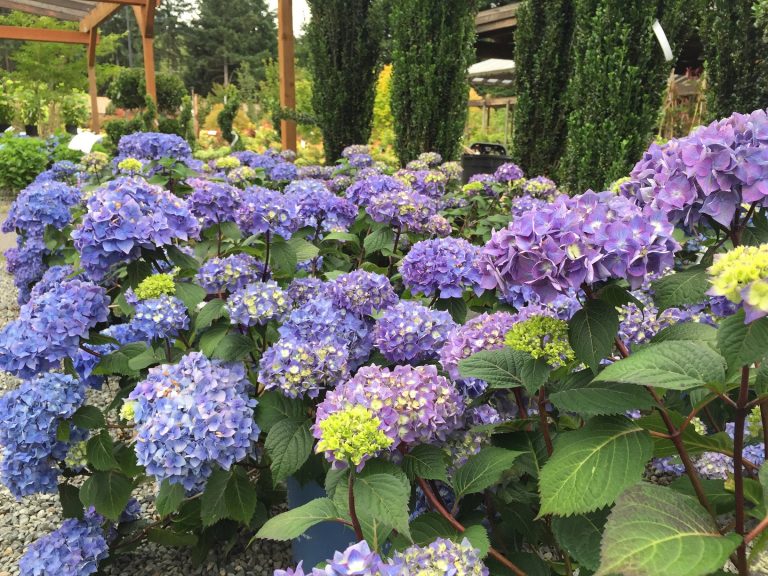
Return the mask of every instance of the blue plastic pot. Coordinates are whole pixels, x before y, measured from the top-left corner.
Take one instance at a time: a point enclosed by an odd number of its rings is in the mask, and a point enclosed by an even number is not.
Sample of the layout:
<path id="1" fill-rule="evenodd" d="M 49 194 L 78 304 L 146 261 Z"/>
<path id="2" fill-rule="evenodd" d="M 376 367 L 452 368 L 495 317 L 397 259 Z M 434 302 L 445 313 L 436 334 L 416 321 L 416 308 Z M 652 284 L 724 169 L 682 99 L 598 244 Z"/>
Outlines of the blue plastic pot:
<path id="1" fill-rule="evenodd" d="M 305 570 L 331 558 L 335 550 L 343 550 L 356 541 L 354 532 L 348 527 L 336 522 L 324 522 L 314 526 L 292 542 L 292 552 L 294 563 L 303 562 Z M 289 477 L 287 481 L 288 508 L 294 509 L 315 499 L 327 496 L 324 488 L 315 482 L 309 482 L 302 485 L 294 477 Z"/>

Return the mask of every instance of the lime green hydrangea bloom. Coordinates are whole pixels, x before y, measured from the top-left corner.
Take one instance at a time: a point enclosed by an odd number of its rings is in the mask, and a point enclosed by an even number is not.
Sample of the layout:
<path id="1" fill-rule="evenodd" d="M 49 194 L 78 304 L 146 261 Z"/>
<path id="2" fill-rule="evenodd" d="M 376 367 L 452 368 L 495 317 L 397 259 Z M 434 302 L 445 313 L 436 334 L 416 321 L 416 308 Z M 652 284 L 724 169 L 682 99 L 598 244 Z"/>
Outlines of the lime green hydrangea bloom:
<path id="1" fill-rule="evenodd" d="M 118 168 L 121 172 L 132 173 L 140 173 L 143 169 L 143 165 L 140 160 L 133 158 L 126 158 L 118 163 Z"/>
<path id="2" fill-rule="evenodd" d="M 175 292 L 174 275 L 165 273 L 167 274 L 155 274 L 144 279 L 134 290 L 137 298 L 141 300 L 156 298 L 162 295 L 173 295 Z"/>
<path id="3" fill-rule="evenodd" d="M 241 163 L 239 159 L 233 156 L 226 156 L 215 160 L 215 166 L 220 169 L 231 169 L 239 167 Z"/>
<path id="4" fill-rule="evenodd" d="M 759 246 L 739 246 L 725 254 L 717 256 L 714 263 L 708 270 L 712 286 L 708 294 L 716 296 L 723 296 L 732 302 L 738 304 L 743 302 L 746 315 L 746 321 L 750 322 L 768 314 L 768 244 L 763 244 Z"/>
<path id="5" fill-rule="evenodd" d="M 69 448 L 65 458 L 65 465 L 69 468 L 77 470 L 86 466 L 87 462 L 87 441 L 82 441 L 72 444 Z"/>
<path id="6" fill-rule="evenodd" d="M 755 406 L 748 416 L 746 430 L 748 437 L 753 438 L 758 438 L 762 441 L 763 428 L 761 414 L 759 406 Z"/>
<path id="7" fill-rule="evenodd" d="M 351 406 L 331 414 L 317 424 L 320 435 L 320 439 L 316 447 L 316 452 L 331 452 L 335 461 L 347 463 L 357 467 L 367 459 L 372 457 L 382 450 L 389 448 L 393 444 L 393 439 L 389 437 L 380 429 L 381 421 L 368 409 L 359 405 Z"/>
<path id="8" fill-rule="evenodd" d="M 135 413 L 136 401 L 131 401 L 127 400 L 123 402 L 120 410 L 119 415 L 122 420 L 129 422 L 133 422 L 135 419 Z"/>
<path id="9" fill-rule="evenodd" d="M 548 364 L 555 366 L 572 361 L 576 356 L 568 340 L 568 326 L 565 321 L 547 316 L 532 316 L 526 320 L 515 324 L 507 334 L 505 340 L 506 345 L 513 349 L 527 352 L 536 359 L 543 358 Z"/>
<path id="10" fill-rule="evenodd" d="M 615 181 L 610 185 L 609 190 L 613 193 L 617 195 L 619 194 L 622 185 L 633 180 L 628 176 L 619 179 Z"/>

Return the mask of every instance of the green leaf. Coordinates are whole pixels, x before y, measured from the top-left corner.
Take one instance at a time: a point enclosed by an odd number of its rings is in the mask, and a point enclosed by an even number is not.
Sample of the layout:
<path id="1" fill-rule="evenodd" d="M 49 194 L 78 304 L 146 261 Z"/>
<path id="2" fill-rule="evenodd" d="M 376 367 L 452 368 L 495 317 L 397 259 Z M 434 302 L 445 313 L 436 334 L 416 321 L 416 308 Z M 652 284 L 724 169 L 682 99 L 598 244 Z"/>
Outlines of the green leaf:
<path id="1" fill-rule="evenodd" d="M 669 308 L 692 304 L 697 304 L 706 300 L 706 292 L 709 287 L 706 266 L 696 266 L 685 271 L 677 272 L 653 282 L 651 288 L 654 295 L 654 301 L 660 312 Z"/>
<path id="2" fill-rule="evenodd" d="M 200 350 L 208 357 L 212 357 L 219 344 L 227 334 L 230 328 L 230 323 L 227 321 L 225 322 L 218 323 L 203 333 L 200 338 Z"/>
<path id="3" fill-rule="evenodd" d="M 713 327 L 708 325 L 695 322 L 683 322 L 674 324 L 663 329 L 654 336 L 650 342 L 655 343 L 666 341 L 675 341 L 679 340 L 692 341 L 698 341 L 710 343 L 715 343 L 717 340 L 717 330 Z"/>
<path id="4" fill-rule="evenodd" d="M 99 434 L 89 439 L 86 445 L 86 452 L 88 461 L 95 469 L 106 471 L 118 469 L 119 465 L 114 455 L 114 446 L 112 438 L 106 430 L 102 430 Z"/>
<path id="5" fill-rule="evenodd" d="M 163 517 L 176 512 L 185 497 L 185 491 L 183 485 L 177 483 L 171 484 L 166 478 L 161 484 L 155 503 L 158 514 Z"/>
<path id="6" fill-rule="evenodd" d="M 724 481 L 720 480 L 700 479 L 699 481 L 708 500 L 717 514 L 724 514 L 732 512 L 735 508 L 734 492 L 726 490 Z M 697 499 L 697 494 L 688 476 L 684 475 L 674 481 L 669 486 L 674 490 Z"/>
<path id="7" fill-rule="evenodd" d="M 193 546 L 197 544 L 198 539 L 196 535 L 188 532 L 179 532 L 170 529 L 156 528 L 152 528 L 148 531 L 147 536 L 150 541 L 155 542 L 164 546 L 180 547 L 187 546 Z"/>
<path id="8" fill-rule="evenodd" d="M 601 547 L 601 564 L 596 576 L 622 574 L 634 576 L 704 576 L 722 568 L 741 541 L 741 537 L 734 534 L 721 536 L 705 509 L 693 498 L 678 493 L 670 489 L 646 483 L 641 483 L 629 488 L 618 500 L 607 521 Z"/>
<path id="9" fill-rule="evenodd" d="M 487 530 L 481 525 L 473 525 L 465 527 L 467 528 L 461 535 L 461 539 L 467 538 L 474 548 L 479 551 L 479 557 L 482 559 L 486 557 L 490 548 L 490 542 Z M 456 540 L 460 541 L 457 536 Z"/>
<path id="10" fill-rule="evenodd" d="M 225 494 L 225 500 L 229 518 L 245 524 L 249 523 L 254 513 L 257 503 L 257 494 L 255 486 L 249 480 L 244 469 L 238 466 L 234 468 L 226 487 Z"/>
<path id="11" fill-rule="evenodd" d="M 365 255 L 367 256 L 382 250 L 384 248 L 391 248 L 394 244 L 394 234 L 392 230 L 388 225 L 375 230 L 365 237 L 364 242 Z"/>
<path id="12" fill-rule="evenodd" d="M 285 419 L 304 420 L 307 416 L 304 406 L 300 400 L 288 398 L 279 391 L 268 391 L 259 397 L 259 403 L 255 411 L 255 419 L 261 430 L 268 433 L 274 425 Z"/>
<path id="13" fill-rule="evenodd" d="M 717 331 L 717 340 L 720 351 L 725 358 L 728 364 L 729 373 L 734 373 L 740 370 L 742 366 L 750 365 L 764 357 L 768 351 L 768 318 L 761 318 L 745 325 L 745 314 L 743 309 L 734 314 L 722 320 Z"/>
<path id="14" fill-rule="evenodd" d="M 133 487 L 132 482 L 127 477 L 120 473 L 112 471 L 105 472 L 99 471 L 87 478 L 80 490 L 80 499 L 84 506 L 94 506 L 97 512 L 109 519 L 116 522 L 128 503 Z"/>
<path id="15" fill-rule="evenodd" d="M 200 263 L 196 259 L 181 251 L 178 247 L 171 245 L 165 246 L 165 250 L 172 262 L 182 269 L 197 271 L 200 267 Z"/>
<path id="16" fill-rule="evenodd" d="M 309 260 L 317 256 L 319 252 L 318 247 L 303 238 L 297 237 L 293 237 L 288 242 L 292 247 L 296 255 L 298 262 Z"/>
<path id="17" fill-rule="evenodd" d="M 290 276 L 294 274 L 298 260 L 294 247 L 279 236 L 271 238 L 271 254 L 269 264 L 275 273 L 281 276 Z"/>
<path id="18" fill-rule="evenodd" d="M 685 390 L 722 384 L 725 379 L 725 360 L 706 343 L 690 341 L 666 341 L 648 345 L 624 359 L 609 365 L 595 378 L 594 382 L 615 382 L 678 390 Z"/>
<path id="19" fill-rule="evenodd" d="M 619 323 L 618 313 L 615 307 L 607 302 L 599 300 L 588 300 L 584 307 L 575 314 L 569 322 L 569 340 L 577 358 L 585 363 L 596 373 L 601 361 L 609 356 L 612 351 L 615 337 L 618 331 Z"/>
<path id="20" fill-rule="evenodd" d="M 543 360 L 536 360 L 529 353 L 504 347 L 503 349 L 479 352 L 459 362 L 459 372 L 465 378 L 476 378 L 486 381 L 490 388 L 511 388 L 522 386 L 530 393 L 535 393 L 546 383 L 550 369 Z"/>
<path id="21" fill-rule="evenodd" d="M 163 350 L 156 350 L 152 348 L 146 348 L 142 353 L 128 360 L 128 365 L 131 370 L 135 371 L 139 371 L 150 366 L 162 363 L 166 360 Z"/>
<path id="22" fill-rule="evenodd" d="M 276 540 L 280 541 L 291 540 L 298 537 L 311 527 L 322 522 L 336 520 L 339 516 L 333 501 L 327 498 L 319 498 L 299 507 L 269 519 L 253 538 Z"/>
<path id="23" fill-rule="evenodd" d="M 355 500 L 355 507 L 361 522 L 374 523 L 379 523 L 396 530 L 401 534 L 409 537 L 409 517 L 408 504 L 410 496 L 410 491 L 399 478 L 391 474 L 382 473 L 378 474 L 362 474 L 355 478 L 353 489 Z"/>
<path id="24" fill-rule="evenodd" d="M 693 425 L 687 425 L 681 436 L 684 445 L 690 454 L 698 454 L 709 451 L 713 451 L 733 455 L 733 443 L 729 436 L 723 432 L 704 436 L 697 433 Z M 668 434 L 668 430 L 659 413 L 655 412 L 636 421 L 637 424 L 647 430 Z M 672 441 L 664 438 L 654 438 L 654 457 L 674 456 L 678 454 L 677 450 Z M 670 410 L 668 414 L 676 428 L 679 429 L 685 419 L 682 415 Z"/>
<path id="25" fill-rule="evenodd" d="M 59 497 L 62 508 L 62 513 L 64 518 L 77 518 L 82 519 L 84 514 L 84 508 L 79 495 L 79 489 L 75 486 L 65 483 L 60 483 L 58 486 Z"/>
<path id="26" fill-rule="evenodd" d="M 539 517 L 549 514 L 566 516 L 591 512 L 611 504 L 623 490 L 640 480 L 647 462 L 652 456 L 653 443 L 647 432 L 633 422 L 621 417 L 599 417 L 591 420 L 581 429 L 556 436 L 553 454 L 541 470 L 540 478 L 541 507 Z"/>
<path id="27" fill-rule="evenodd" d="M 278 422 L 271 427 L 265 441 L 265 448 L 271 459 L 271 469 L 274 483 L 277 484 L 301 468 L 311 454 L 314 440 L 310 431 L 310 420 L 303 420 L 286 419 Z"/>
<path id="28" fill-rule="evenodd" d="M 242 334 L 236 333 L 231 333 L 223 337 L 219 342 L 213 354 L 214 358 L 219 358 L 226 361 L 238 361 L 243 359 L 251 352 L 255 351 L 256 347 L 252 339 Z"/>
<path id="29" fill-rule="evenodd" d="M 196 330 L 200 330 L 208 327 L 216 320 L 226 314 L 226 301 L 217 298 L 206 303 L 202 309 L 198 313 L 194 325 Z"/>
<path id="30" fill-rule="evenodd" d="M 550 401 L 559 409 L 563 411 L 574 412 L 584 416 L 622 414 L 627 411 L 635 409 L 647 409 L 653 406 L 653 398 L 644 388 L 629 384 L 606 382 L 592 382 L 582 388 L 573 388 L 554 393 L 549 396 Z"/>
<path id="31" fill-rule="evenodd" d="M 552 522 L 552 530 L 559 544 L 576 560 L 582 565 L 590 570 L 597 570 L 600 562 L 600 544 L 609 509 L 605 508 L 601 510 L 584 515 L 576 515 L 568 517 L 553 517 Z"/>
<path id="32" fill-rule="evenodd" d="M 408 452 L 404 457 L 402 465 L 403 471 L 412 479 L 418 477 L 430 480 L 440 480 L 448 483 L 447 470 L 446 455 L 442 448 L 432 445 L 418 445 Z"/>
<path id="33" fill-rule="evenodd" d="M 344 243 L 348 242 L 354 244 L 355 246 L 359 246 L 359 239 L 357 235 L 351 233 L 345 232 L 332 232 L 325 235 L 322 241 L 323 243 L 333 241 L 338 241 Z"/>
<path id="34" fill-rule="evenodd" d="M 466 463 L 455 471 L 452 484 L 458 500 L 471 493 L 481 492 L 499 482 L 505 472 L 511 468 L 515 460 L 524 453 L 495 447 L 485 447 L 477 454 L 469 458 Z"/>
<path id="35" fill-rule="evenodd" d="M 461 298 L 449 298 L 447 299 L 438 299 L 435 305 L 435 308 L 442 311 L 448 311 L 454 321 L 458 324 L 462 324 L 465 322 L 468 312 L 467 303 Z"/>
<path id="36" fill-rule="evenodd" d="M 620 307 L 631 303 L 635 304 L 638 308 L 643 309 L 644 307 L 643 303 L 638 299 L 629 291 L 625 288 L 614 283 L 605 286 L 594 295 L 599 299 L 609 304 L 614 307 Z"/>
<path id="37" fill-rule="evenodd" d="M 72 419 L 73 423 L 78 427 L 85 430 L 91 430 L 106 427 L 106 422 L 103 413 L 97 408 L 94 406 L 86 405 L 81 407 L 73 414 Z"/>
<path id="38" fill-rule="evenodd" d="M 429 512 L 419 516 L 410 524 L 411 536 L 414 544 L 423 545 L 427 545 L 439 538 L 445 538 L 453 540 L 457 539 L 459 535 L 458 531 L 442 516 L 435 512 Z"/>
<path id="39" fill-rule="evenodd" d="M 198 285 L 190 283 L 176 283 L 176 295 L 185 305 L 190 312 L 195 310 L 198 304 L 204 300 L 207 294 L 207 291 Z"/>
<path id="40" fill-rule="evenodd" d="M 204 491 L 201 497 L 201 517 L 203 525 L 207 527 L 212 525 L 220 520 L 228 517 L 229 512 L 225 497 L 226 491 L 232 472 L 220 469 L 216 469 L 207 480 Z"/>

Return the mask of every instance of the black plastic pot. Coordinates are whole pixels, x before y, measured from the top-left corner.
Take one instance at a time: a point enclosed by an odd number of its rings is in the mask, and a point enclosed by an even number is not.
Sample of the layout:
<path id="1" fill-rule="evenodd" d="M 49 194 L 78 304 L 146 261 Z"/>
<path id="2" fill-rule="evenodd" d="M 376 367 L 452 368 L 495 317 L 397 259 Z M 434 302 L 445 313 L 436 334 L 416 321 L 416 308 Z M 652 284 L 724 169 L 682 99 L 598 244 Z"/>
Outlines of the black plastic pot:
<path id="1" fill-rule="evenodd" d="M 468 182 L 470 177 L 476 174 L 493 173 L 498 167 L 507 162 L 511 162 L 511 158 L 507 156 L 483 154 L 464 154 L 462 157 L 462 165 L 463 173 L 462 177 L 464 185 Z"/>
<path id="2" fill-rule="evenodd" d="M 27 136 L 34 137 L 38 137 L 39 133 L 37 125 L 25 125 L 25 132 Z"/>
<path id="3" fill-rule="evenodd" d="M 66 132 L 70 134 L 75 135 L 77 134 L 78 125 L 76 124 L 65 124 L 65 128 Z"/>
<path id="4" fill-rule="evenodd" d="M 10 124 L 8 124 L 0 123 L 0 133 L 2 133 L 6 131 L 10 126 Z"/>

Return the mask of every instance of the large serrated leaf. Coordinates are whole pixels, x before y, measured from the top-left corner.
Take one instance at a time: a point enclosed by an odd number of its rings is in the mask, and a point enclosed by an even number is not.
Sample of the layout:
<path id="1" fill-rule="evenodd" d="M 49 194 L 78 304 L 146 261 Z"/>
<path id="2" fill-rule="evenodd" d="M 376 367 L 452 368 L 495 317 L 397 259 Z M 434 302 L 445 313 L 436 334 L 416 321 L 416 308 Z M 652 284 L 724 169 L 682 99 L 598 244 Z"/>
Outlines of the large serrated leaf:
<path id="1" fill-rule="evenodd" d="M 654 294 L 654 301 L 660 312 L 668 308 L 703 302 L 706 298 L 706 292 L 709 287 L 709 283 L 705 266 L 698 266 L 662 278 L 652 284 L 652 290 Z"/>
<path id="2" fill-rule="evenodd" d="M 626 384 L 607 382 L 593 382 L 582 388 L 572 388 L 551 394 L 549 399 L 560 410 L 577 413 L 586 416 L 622 414 L 627 411 L 635 409 L 647 409 L 653 405 L 653 398 L 644 388 L 631 384 Z"/>
<path id="3" fill-rule="evenodd" d="M 555 441 L 554 452 L 541 471 L 539 484 L 541 496 L 540 516 L 551 514 L 562 516 L 588 513 L 612 504 L 615 499 L 623 490 L 640 480 L 646 464 L 652 454 L 653 444 L 647 432 L 626 418 L 614 417 L 599 417 L 591 420 L 581 429 L 558 435 Z"/>
<path id="4" fill-rule="evenodd" d="M 694 322 L 683 322 L 674 324 L 663 329 L 654 336 L 650 342 L 655 343 L 673 340 L 698 341 L 712 343 L 717 342 L 717 330 L 713 327 L 705 324 Z"/>
<path id="5" fill-rule="evenodd" d="M 256 508 L 257 502 L 257 494 L 255 486 L 251 483 L 242 467 L 235 467 L 230 477 L 225 490 L 225 501 L 228 513 L 228 517 L 244 524 L 250 522 Z"/>
<path id="6" fill-rule="evenodd" d="M 568 553 L 582 565 L 591 570 L 597 570 L 600 562 L 600 546 L 603 530 L 610 510 L 606 508 L 586 515 L 580 515 L 568 517 L 556 517 L 552 519 L 552 530 L 561 547 L 565 549 Z"/>
<path id="7" fill-rule="evenodd" d="M 177 283 L 175 294 L 185 305 L 189 311 L 195 310 L 198 304 L 204 300 L 207 294 L 207 291 L 198 285 L 190 283 Z"/>
<path id="8" fill-rule="evenodd" d="M 430 480 L 440 480 L 446 482 L 448 481 L 446 455 L 441 447 L 430 445 L 420 445 L 415 447 L 409 452 L 404 457 L 402 466 L 405 473 L 412 479 L 418 477 Z"/>
<path id="9" fill-rule="evenodd" d="M 410 490 L 405 488 L 401 480 L 392 474 L 365 474 L 355 478 L 353 488 L 356 509 L 361 520 L 378 521 L 384 525 L 406 536 L 410 535 L 408 521 L 409 517 L 408 506 Z"/>
<path id="10" fill-rule="evenodd" d="M 515 460 L 524 453 L 495 447 L 485 447 L 477 454 L 470 457 L 453 475 L 452 484 L 457 500 L 468 494 L 481 492 L 499 482 L 505 472 L 511 468 Z"/>
<path id="11" fill-rule="evenodd" d="M 585 363 L 596 373 L 601 361 L 610 356 L 619 326 L 619 317 L 615 307 L 607 302 L 596 300 L 589 300 L 582 309 L 575 313 L 569 322 L 569 340 L 577 358 Z"/>
<path id="12" fill-rule="evenodd" d="M 89 439 L 86 445 L 86 453 L 88 461 L 95 469 L 105 471 L 118 469 L 119 465 L 114 455 L 114 446 L 112 438 L 106 430 L 102 430 L 99 434 Z"/>
<path id="13" fill-rule="evenodd" d="M 107 518 L 116 522 L 128 503 L 133 486 L 132 482 L 126 477 L 120 473 L 109 471 L 111 472 L 96 472 L 86 480 L 80 490 L 80 499 L 84 506 L 94 506 L 97 512 Z"/>
<path id="14" fill-rule="evenodd" d="M 274 484 L 278 483 L 300 469 L 311 453 L 314 442 L 310 429 L 310 420 L 300 421 L 292 419 L 286 419 L 278 422 L 270 429 L 265 442 L 265 448 L 271 459 L 271 467 Z"/>
<path id="15" fill-rule="evenodd" d="M 274 425 L 285 419 L 302 420 L 306 418 L 305 408 L 300 400 L 288 398 L 278 391 L 266 391 L 259 399 L 259 403 L 255 411 L 255 419 L 261 430 L 268 433 Z"/>
<path id="16" fill-rule="evenodd" d="M 608 366 L 595 378 L 594 382 L 615 382 L 678 390 L 687 390 L 701 387 L 722 385 L 725 379 L 725 361 L 712 347 L 703 342 L 687 341 L 666 341 L 647 346 L 629 356 Z"/>
<path id="17" fill-rule="evenodd" d="M 694 498 L 676 492 L 668 488 L 642 483 L 629 488 L 618 500 L 607 521 L 601 547 L 601 564 L 596 576 L 620 574 L 627 576 L 704 576 L 721 569 L 741 541 L 741 536 L 731 534 L 722 537 L 706 511 Z"/>
<path id="18" fill-rule="evenodd" d="M 226 314 L 226 303 L 224 300 L 217 298 L 206 303 L 202 309 L 198 313 L 194 325 L 196 330 L 201 330 L 208 327 L 216 320 Z"/>
<path id="19" fill-rule="evenodd" d="M 334 503 L 329 498 L 319 498 L 299 507 L 269 519 L 259 531 L 254 538 L 284 541 L 296 538 L 313 526 L 321 522 L 335 520 L 339 517 Z"/>
<path id="20" fill-rule="evenodd" d="M 160 516 L 166 516 L 176 511 L 179 507 L 185 497 L 185 491 L 182 484 L 171 484 L 166 478 L 161 484 L 155 503 L 157 511 Z"/>
<path id="21" fill-rule="evenodd" d="M 543 360 L 536 360 L 528 353 L 507 348 L 479 352 L 459 362 L 459 372 L 465 378 L 476 378 L 486 381 L 491 388 L 511 388 L 522 386 L 530 393 L 535 393 L 547 380 L 550 369 Z"/>
<path id="22" fill-rule="evenodd" d="M 723 319 L 717 331 L 717 340 L 720 351 L 727 361 L 729 373 L 734 373 L 740 370 L 742 366 L 750 365 L 764 357 L 768 352 L 768 318 L 761 318 L 745 325 L 745 314 L 743 309 L 733 315 Z"/>
<path id="23" fill-rule="evenodd" d="M 106 423 L 104 415 L 100 409 L 94 406 L 86 405 L 82 406 L 73 414 L 72 419 L 73 423 L 79 428 L 87 430 L 91 430 L 105 427 Z"/>
<path id="24" fill-rule="evenodd" d="M 394 234 L 392 230 L 388 225 L 375 230 L 365 237 L 364 244 L 365 254 L 370 255 L 381 250 L 386 247 L 393 247 L 394 243 Z"/>
<path id="25" fill-rule="evenodd" d="M 225 499 L 225 492 L 231 475 L 230 471 L 218 469 L 211 474 L 206 483 L 205 489 L 201 497 L 201 517 L 203 525 L 207 527 L 212 525 L 220 520 L 228 517 L 228 508 Z"/>

